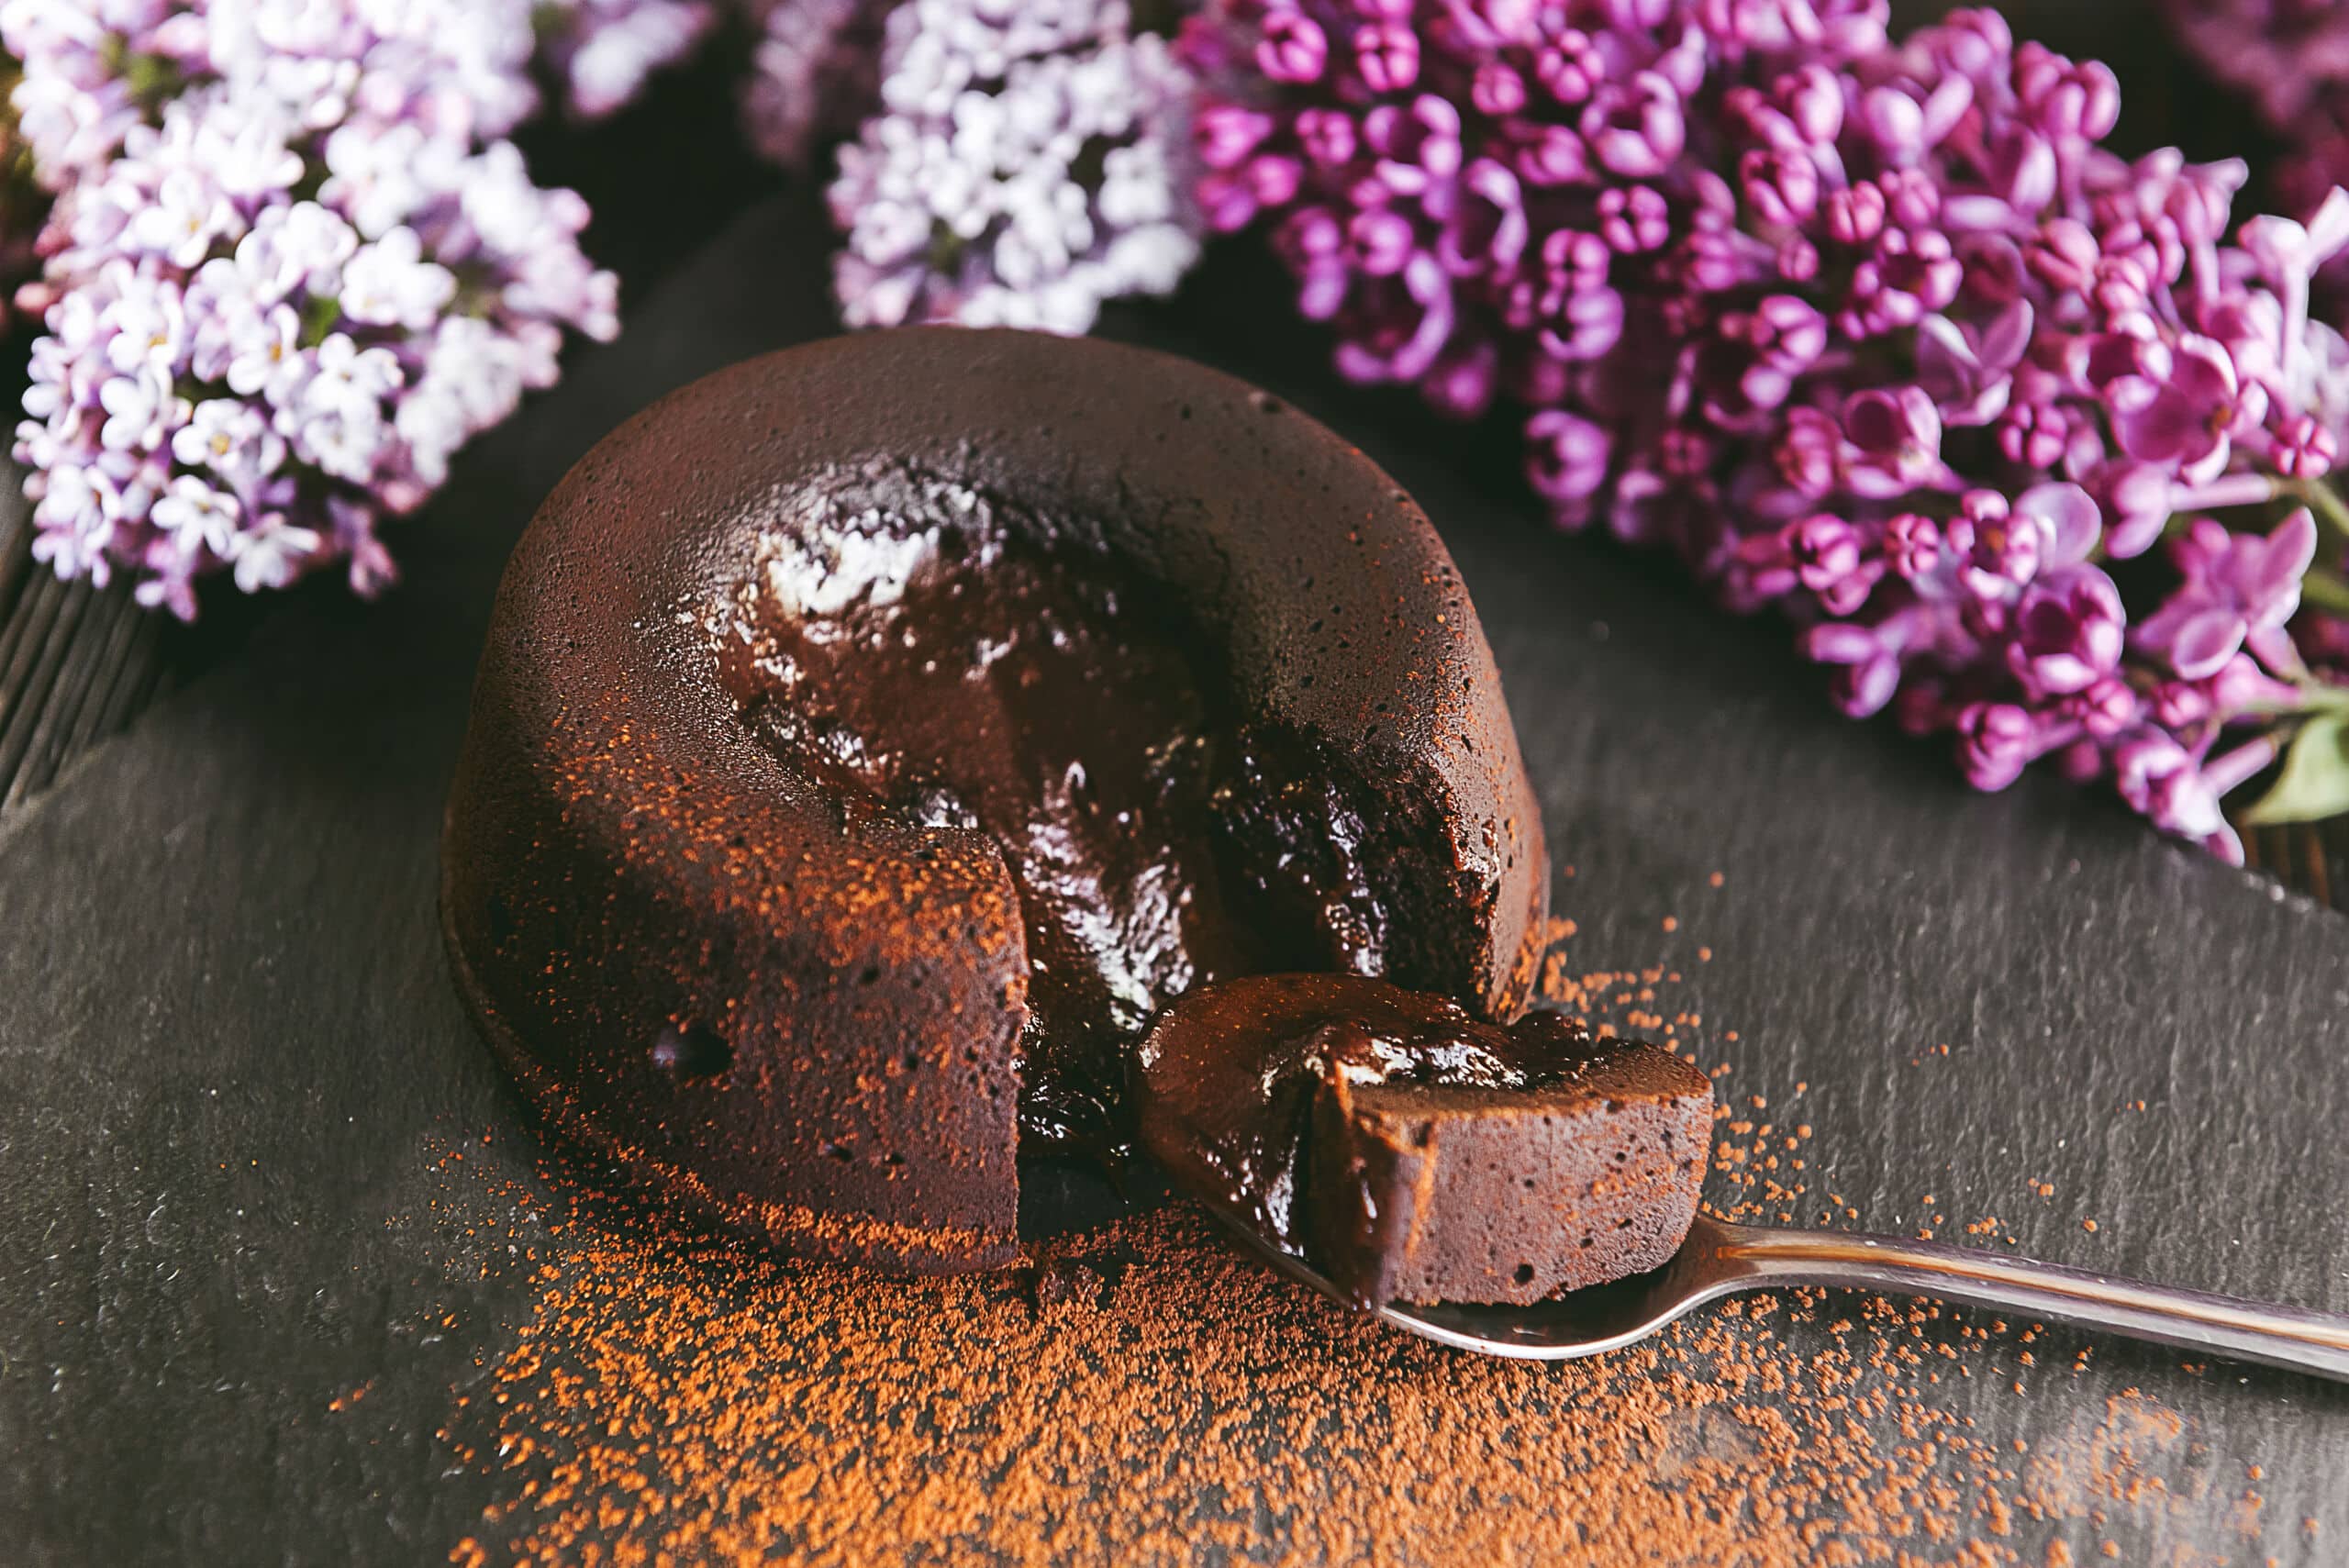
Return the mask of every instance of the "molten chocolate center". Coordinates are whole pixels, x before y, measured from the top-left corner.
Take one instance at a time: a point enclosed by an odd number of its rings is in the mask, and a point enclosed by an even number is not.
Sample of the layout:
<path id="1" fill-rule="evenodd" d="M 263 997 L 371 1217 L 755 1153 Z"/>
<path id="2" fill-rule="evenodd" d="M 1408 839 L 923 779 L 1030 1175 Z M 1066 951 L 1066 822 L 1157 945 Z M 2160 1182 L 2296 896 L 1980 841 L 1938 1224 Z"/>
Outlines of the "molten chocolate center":
<path id="1" fill-rule="evenodd" d="M 1531 1092 L 1571 1078 L 1590 1049 L 1583 1026 L 1554 1013 L 1532 1013 L 1509 1029 L 1476 1020 L 1450 999 L 1358 979 L 1295 975 L 1254 986 L 1206 993 L 1161 1020 L 1141 1051 L 1152 1104 L 1177 1106 L 1185 1147 L 1157 1150 L 1161 1161 L 1182 1175 L 1197 1167 L 1209 1179 L 1191 1182 L 1291 1250 L 1305 1251 L 1301 1197 L 1311 1100 L 1323 1085 L 1443 1087 Z"/>
<path id="2" fill-rule="evenodd" d="M 1347 826 L 1320 809 L 1322 841 L 1299 849 L 1290 811 L 1270 810 L 1260 743 L 1244 734 L 1207 640 L 1163 608 L 1163 597 L 1107 556 L 967 494 L 935 486 L 924 495 L 946 518 L 863 509 L 796 532 L 766 557 L 745 606 L 751 660 L 731 680 L 751 732 L 852 817 L 874 813 L 939 833 L 984 832 L 1000 851 L 1019 892 L 1030 973 L 1021 1111 L 1029 1148 L 1119 1140 L 1127 1047 L 1169 1001 L 1211 980 L 1286 968 L 1376 969 L 1386 918 L 1353 855 L 1331 856 Z"/>

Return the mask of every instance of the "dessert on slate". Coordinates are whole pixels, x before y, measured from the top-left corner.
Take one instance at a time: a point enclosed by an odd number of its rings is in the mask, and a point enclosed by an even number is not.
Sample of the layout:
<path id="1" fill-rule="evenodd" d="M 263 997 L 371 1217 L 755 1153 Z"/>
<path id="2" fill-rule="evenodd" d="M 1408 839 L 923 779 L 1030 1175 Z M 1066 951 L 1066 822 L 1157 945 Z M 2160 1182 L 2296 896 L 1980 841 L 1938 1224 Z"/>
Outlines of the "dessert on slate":
<path id="1" fill-rule="evenodd" d="M 1523 1006 L 1548 896 L 1542 828 L 1488 649 L 1447 553 L 1421 512 L 1372 463 L 1321 427 L 1204 367 L 1100 341 L 932 328 L 823 342 L 741 364 L 673 395 L 607 438 L 555 490 L 518 546 L 500 590 L 444 835 L 443 919 L 462 993 L 525 1091 L 562 1127 L 668 1193 L 804 1253 L 920 1271 L 996 1266 L 1015 1256 L 1019 1152 L 1119 1144 L 1132 1130 L 1125 1087 L 1134 1044 L 1164 1004 L 1212 981 L 1294 969 L 1380 975 L 1505 1020 Z"/>
<path id="2" fill-rule="evenodd" d="M 1653 1046 L 1592 1036 L 1581 1024 L 1553 1013 L 1531 1013 L 1509 1028 L 1477 1019 L 1453 1002 L 1375 980 L 1334 973 L 1240 978 L 1194 991 L 1159 1018 L 1136 1053 L 1135 1097 L 1141 1140 L 1180 1184 L 1222 1207 L 1286 1250 L 1304 1255 L 1360 1302 L 1526 1302 L 1660 1267 L 1679 1248 L 1696 1214 L 1714 1112 L 1710 1080 L 1692 1065 Z"/>

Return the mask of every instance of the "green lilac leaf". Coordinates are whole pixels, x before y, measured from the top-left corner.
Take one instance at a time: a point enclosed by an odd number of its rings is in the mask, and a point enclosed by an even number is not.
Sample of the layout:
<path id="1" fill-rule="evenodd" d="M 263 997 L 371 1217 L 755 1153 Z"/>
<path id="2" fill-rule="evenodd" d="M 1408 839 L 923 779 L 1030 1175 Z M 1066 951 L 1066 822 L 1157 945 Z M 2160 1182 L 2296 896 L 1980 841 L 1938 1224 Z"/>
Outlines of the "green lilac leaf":
<path id="1" fill-rule="evenodd" d="M 2307 721 L 2288 749 L 2279 776 L 2268 794 L 2243 814 L 2242 821 L 2252 826 L 2315 821 L 2349 812 L 2349 713 L 2329 713 Z"/>
<path id="2" fill-rule="evenodd" d="M 341 317 L 339 296 L 319 295 L 312 297 L 304 308 L 298 340 L 300 347 L 313 348 L 324 342 L 336 328 Z"/>

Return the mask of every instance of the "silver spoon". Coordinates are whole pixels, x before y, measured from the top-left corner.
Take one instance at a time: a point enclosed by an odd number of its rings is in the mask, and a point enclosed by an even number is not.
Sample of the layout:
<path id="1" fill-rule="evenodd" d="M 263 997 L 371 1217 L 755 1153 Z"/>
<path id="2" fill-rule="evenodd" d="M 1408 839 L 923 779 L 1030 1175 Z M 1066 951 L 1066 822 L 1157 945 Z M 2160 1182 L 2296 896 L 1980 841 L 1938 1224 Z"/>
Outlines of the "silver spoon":
<path id="1" fill-rule="evenodd" d="M 1645 1339 L 1700 1305 L 1740 1292 L 1801 1286 L 1850 1288 L 1976 1304 L 2038 1320 L 2059 1319 L 2231 1360 L 2269 1364 L 2349 1382 L 2349 1317 L 2147 1284 L 2092 1273 L 1932 1242 L 1842 1232 L 1765 1229 L 1727 1224 L 1700 1216 L 1671 1262 L 1649 1273 L 1525 1306 L 1391 1303 L 1373 1309 L 1386 1323 L 1446 1345 L 1486 1354 L 1526 1360 L 1568 1360 L 1616 1350 Z M 1342 1302 L 1345 1293 L 1294 1255 L 1269 1242 L 1235 1213 L 1210 1203 L 1208 1207 L 1283 1272 Z"/>

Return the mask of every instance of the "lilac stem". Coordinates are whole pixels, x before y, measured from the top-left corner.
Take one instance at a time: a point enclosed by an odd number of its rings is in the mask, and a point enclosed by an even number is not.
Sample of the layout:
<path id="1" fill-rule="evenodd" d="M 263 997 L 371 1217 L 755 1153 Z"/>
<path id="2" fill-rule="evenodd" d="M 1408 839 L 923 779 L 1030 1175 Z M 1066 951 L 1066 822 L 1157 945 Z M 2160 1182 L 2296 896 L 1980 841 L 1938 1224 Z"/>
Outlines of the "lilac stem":
<path id="1" fill-rule="evenodd" d="M 2259 505 L 2273 499 L 2279 486 L 2273 477 L 2252 471 L 2224 475 L 2202 486 L 2179 490 L 2172 498 L 2172 507 L 2176 512 L 2208 511 Z"/>
<path id="2" fill-rule="evenodd" d="M 2312 567 L 2303 575 L 2301 587 L 2303 603 L 2312 607 L 2338 615 L 2349 616 L 2349 581 L 2338 573 L 2322 567 Z"/>
<path id="3" fill-rule="evenodd" d="M 2310 506 L 2318 515 L 2344 535 L 2349 535 L 2349 507 L 2331 486 L 2316 481 L 2299 481 L 2285 486 Z"/>

